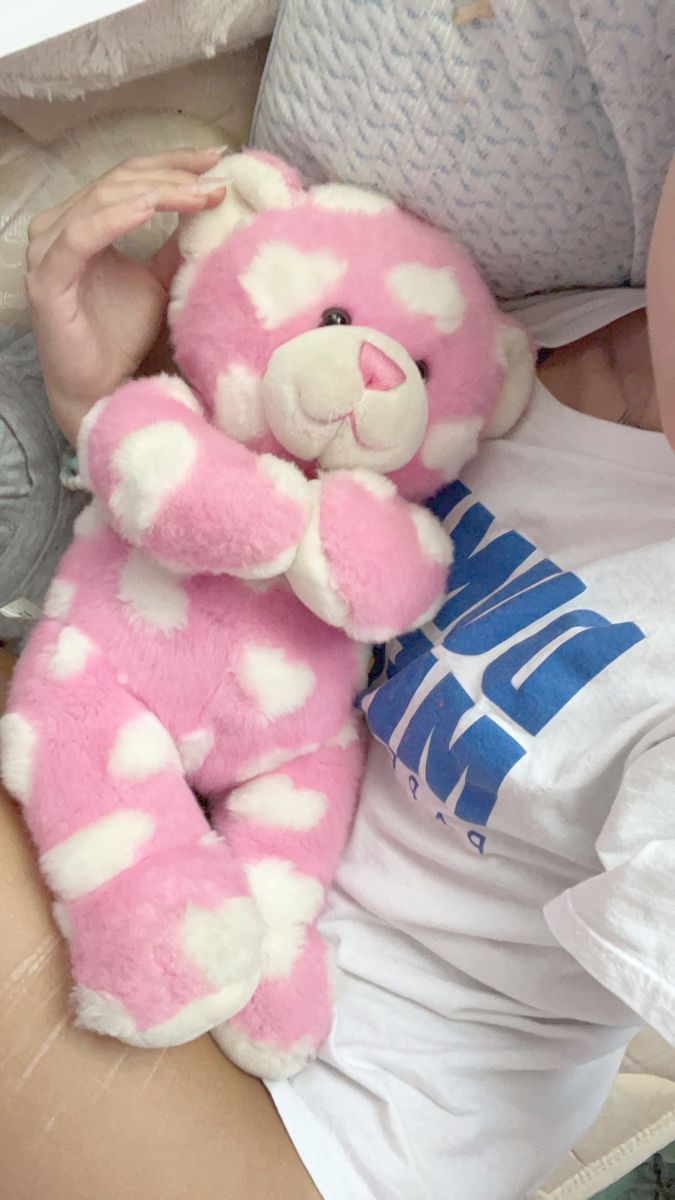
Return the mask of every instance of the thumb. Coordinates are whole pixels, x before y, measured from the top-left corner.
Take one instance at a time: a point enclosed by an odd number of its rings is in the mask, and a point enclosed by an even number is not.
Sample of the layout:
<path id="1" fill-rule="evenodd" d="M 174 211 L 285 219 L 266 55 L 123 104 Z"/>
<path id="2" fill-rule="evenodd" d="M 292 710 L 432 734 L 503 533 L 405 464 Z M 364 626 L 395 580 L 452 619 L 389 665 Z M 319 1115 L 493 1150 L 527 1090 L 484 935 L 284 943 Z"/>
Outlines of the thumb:
<path id="1" fill-rule="evenodd" d="M 149 258 L 146 263 L 147 267 L 159 282 L 167 289 L 171 282 L 182 261 L 178 242 L 181 224 L 180 219 L 177 226 L 171 235 L 154 255 Z"/>

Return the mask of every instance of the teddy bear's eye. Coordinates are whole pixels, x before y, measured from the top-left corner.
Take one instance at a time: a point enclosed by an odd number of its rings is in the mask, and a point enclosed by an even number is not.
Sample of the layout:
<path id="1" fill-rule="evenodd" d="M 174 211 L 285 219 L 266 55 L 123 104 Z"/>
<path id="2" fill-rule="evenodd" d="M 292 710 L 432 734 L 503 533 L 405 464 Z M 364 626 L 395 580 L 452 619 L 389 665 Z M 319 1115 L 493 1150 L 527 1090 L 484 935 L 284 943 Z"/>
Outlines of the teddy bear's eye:
<path id="1" fill-rule="evenodd" d="M 321 317 L 320 326 L 351 325 L 351 315 L 343 309 L 339 308 L 332 308 L 324 311 Z"/>
<path id="2" fill-rule="evenodd" d="M 425 359 L 421 359 L 416 361 L 416 365 L 423 381 L 426 382 L 429 377 L 429 368 L 428 364 Z"/>

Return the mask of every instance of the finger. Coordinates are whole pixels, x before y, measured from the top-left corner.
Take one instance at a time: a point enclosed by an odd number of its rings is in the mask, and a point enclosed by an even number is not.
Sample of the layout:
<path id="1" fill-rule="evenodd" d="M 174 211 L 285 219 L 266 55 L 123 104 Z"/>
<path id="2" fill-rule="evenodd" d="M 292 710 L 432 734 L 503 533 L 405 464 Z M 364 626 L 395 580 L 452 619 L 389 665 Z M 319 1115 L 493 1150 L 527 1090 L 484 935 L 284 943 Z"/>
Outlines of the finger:
<path id="1" fill-rule="evenodd" d="M 130 172 L 123 166 L 115 169 L 68 198 L 68 200 L 33 219 L 28 227 L 29 240 L 33 241 L 50 230 L 55 237 L 71 214 L 79 216 L 126 198 L 119 188 L 126 187 L 129 195 L 140 195 L 163 187 L 190 186 L 199 181 L 201 175 L 185 171 L 154 171 Z"/>
<path id="2" fill-rule="evenodd" d="M 80 202 L 72 211 L 72 219 L 91 218 L 102 209 L 147 195 L 155 206 L 163 210 L 171 210 L 184 199 L 202 198 L 226 190 L 222 181 L 185 174 L 177 182 L 161 178 L 146 178 L 121 182 L 99 183 L 94 192 Z"/>
<path id="3" fill-rule="evenodd" d="M 66 211 L 80 200 L 88 191 L 91 185 L 87 185 L 61 203 L 33 217 L 28 226 L 28 241 L 33 241 L 51 227 Z"/>
<path id="4" fill-rule="evenodd" d="M 97 187 L 101 185 L 145 181 L 151 186 L 170 185 L 188 185 L 198 180 L 203 176 L 204 172 L 165 169 L 161 170 L 153 170 L 149 168 L 133 170 L 125 166 L 119 168 L 105 176 L 97 183 Z"/>
<path id="5" fill-rule="evenodd" d="M 28 277 L 29 293 L 32 301 L 40 303 L 56 297 L 67 290 L 78 280 L 93 257 L 109 246 L 118 238 L 144 224 L 155 213 L 155 204 L 145 196 L 100 210 L 94 217 L 73 220 L 61 230 L 44 255 L 37 269 L 30 269 Z"/>
<path id="6" fill-rule="evenodd" d="M 155 170 L 170 169 L 186 170 L 201 173 L 220 160 L 228 148 L 223 146 L 202 150 L 187 148 L 180 148 L 172 151 L 150 156 L 134 157 L 119 165 L 134 169 L 138 168 Z"/>
<path id="7" fill-rule="evenodd" d="M 57 238 L 75 222 L 91 222 L 101 213 L 124 204 L 130 205 L 145 198 L 154 211 L 188 213 L 195 212 L 212 203 L 219 203 L 225 192 L 225 186 L 213 180 L 201 180 L 197 177 L 187 176 L 193 181 L 187 185 L 162 185 L 148 189 L 148 181 L 122 184 L 97 185 L 96 194 L 83 199 L 79 205 L 70 209 L 39 236 L 29 243 L 27 258 L 29 270 L 36 270 Z"/>
<path id="8" fill-rule="evenodd" d="M 205 150 L 182 149 L 154 156 L 132 158 L 119 163 L 99 179 L 89 183 L 61 203 L 34 217 L 28 226 L 28 235 L 31 240 L 45 232 L 70 209 L 75 207 L 83 200 L 100 184 L 113 182 L 119 173 L 125 173 L 126 178 L 137 175 L 156 187 L 164 182 L 179 184 L 183 182 L 187 184 L 214 165 L 223 155 L 225 147 L 215 147 Z"/>

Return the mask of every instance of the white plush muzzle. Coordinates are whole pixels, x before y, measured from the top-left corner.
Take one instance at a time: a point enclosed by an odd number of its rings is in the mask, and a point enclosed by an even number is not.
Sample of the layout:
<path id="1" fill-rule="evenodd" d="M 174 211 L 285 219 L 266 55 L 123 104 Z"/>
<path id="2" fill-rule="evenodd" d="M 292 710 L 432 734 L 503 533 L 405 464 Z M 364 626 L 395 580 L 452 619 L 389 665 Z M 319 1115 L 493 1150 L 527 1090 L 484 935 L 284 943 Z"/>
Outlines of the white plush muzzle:
<path id="1" fill-rule="evenodd" d="M 380 472 L 394 471 L 409 461 L 418 450 L 424 436 L 428 415 L 426 391 L 417 367 L 405 349 L 397 341 L 371 328 L 354 326 L 315 329 L 288 341 L 272 354 L 263 381 L 263 404 L 268 425 L 281 445 L 297 459 L 317 462 L 324 469 L 364 467 Z"/>

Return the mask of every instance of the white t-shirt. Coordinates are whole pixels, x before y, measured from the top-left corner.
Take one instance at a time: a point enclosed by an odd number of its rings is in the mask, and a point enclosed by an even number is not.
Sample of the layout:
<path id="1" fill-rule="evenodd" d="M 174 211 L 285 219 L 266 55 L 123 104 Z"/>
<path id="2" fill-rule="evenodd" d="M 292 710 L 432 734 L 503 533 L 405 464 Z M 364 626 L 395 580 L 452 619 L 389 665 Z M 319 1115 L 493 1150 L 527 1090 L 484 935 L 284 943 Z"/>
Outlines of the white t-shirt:
<path id="1" fill-rule="evenodd" d="M 362 700 L 375 739 L 354 830 L 321 926 L 347 978 L 332 1037 L 317 1066 L 271 1091 L 285 1120 L 298 1100 L 321 1122 L 346 1118 L 322 1109 L 329 1069 L 368 1088 L 374 1073 L 402 1077 L 396 1058 L 414 1045 L 417 1062 L 405 1061 L 405 1085 L 435 1095 L 434 1105 L 449 1112 L 453 1098 L 434 1092 L 434 1046 L 451 1035 L 453 1071 L 564 1069 L 617 1051 L 643 1019 L 675 1043 L 675 456 L 662 435 L 606 423 L 565 408 L 538 383 L 530 409 L 507 438 L 484 445 L 478 457 L 434 504 L 456 546 L 450 593 L 435 622 L 387 647 L 383 681 Z M 520 313 L 541 345 L 564 344 L 643 304 L 642 293 L 621 291 L 531 303 Z M 377 1146 L 378 1120 L 374 1115 L 371 1129 L 353 1135 Z M 447 1034 L 449 1021 L 464 1027 L 464 1037 Z M 291 1131 L 303 1154 L 297 1121 Z"/>

